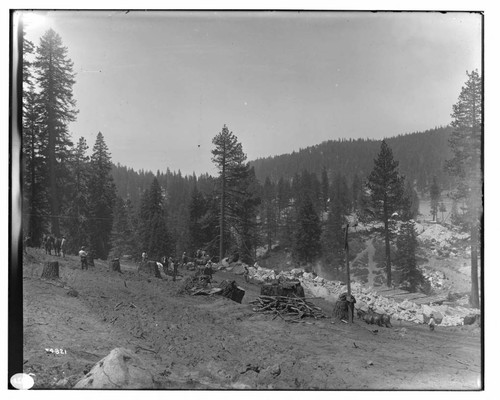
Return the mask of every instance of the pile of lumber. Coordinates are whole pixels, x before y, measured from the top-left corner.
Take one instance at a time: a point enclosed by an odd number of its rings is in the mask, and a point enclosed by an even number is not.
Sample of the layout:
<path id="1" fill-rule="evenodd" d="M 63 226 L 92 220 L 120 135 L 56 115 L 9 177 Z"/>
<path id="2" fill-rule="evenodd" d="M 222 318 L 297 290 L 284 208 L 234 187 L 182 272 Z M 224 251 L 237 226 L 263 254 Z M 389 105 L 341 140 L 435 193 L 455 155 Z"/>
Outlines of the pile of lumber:
<path id="1" fill-rule="evenodd" d="M 266 314 L 270 314 L 274 315 L 273 319 L 277 318 L 278 316 L 287 322 L 303 322 L 301 318 L 310 317 L 317 319 L 326 317 L 322 310 L 307 300 L 315 298 L 309 298 L 309 299 L 297 297 L 260 295 L 256 300 L 250 302 L 254 307 L 252 308 L 254 312 L 260 312 Z"/>

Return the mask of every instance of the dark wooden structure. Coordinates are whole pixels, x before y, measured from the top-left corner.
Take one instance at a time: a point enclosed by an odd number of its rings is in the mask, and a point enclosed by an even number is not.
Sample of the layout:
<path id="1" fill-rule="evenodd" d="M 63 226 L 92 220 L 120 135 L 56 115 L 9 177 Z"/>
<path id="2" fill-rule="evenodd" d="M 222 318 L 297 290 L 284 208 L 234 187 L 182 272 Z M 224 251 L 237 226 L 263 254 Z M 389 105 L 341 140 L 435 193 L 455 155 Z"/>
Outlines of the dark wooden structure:
<path id="1" fill-rule="evenodd" d="M 223 280 L 219 286 L 222 290 L 219 294 L 232 300 L 238 303 L 241 303 L 243 298 L 245 294 L 245 290 L 237 285 L 235 281 Z"/>

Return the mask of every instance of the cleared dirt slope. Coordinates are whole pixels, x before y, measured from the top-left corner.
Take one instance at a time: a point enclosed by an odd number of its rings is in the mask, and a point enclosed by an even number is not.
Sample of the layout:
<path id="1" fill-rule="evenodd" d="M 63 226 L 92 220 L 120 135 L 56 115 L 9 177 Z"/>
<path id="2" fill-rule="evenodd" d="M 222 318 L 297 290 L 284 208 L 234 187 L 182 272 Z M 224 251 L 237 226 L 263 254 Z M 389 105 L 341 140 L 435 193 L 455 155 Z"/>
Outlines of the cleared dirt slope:
<path id="1" fill-rule="evenodd" d="M 424 326 L 406 324 L 389 329 L 369 326 L 357 320 L 352 326 L 329 318 L 292 324 L 253 312 L 248 302 L 258 296 L 260 287 L 229 273 L 217 272 L 214 277 L 218 282 L 224 279 L 234 279 L 247 291 L 242 305 L 223 298 L 177 294 L 181 282 L 138 275 L 135 265 L 123 265 L 124 274 L 110 273 L 107 263 L 96 261 L 96 267 L 83 272 L 76 257 L 60 258 L 43 254 L 41 250 L 29 248 L 24 264 L 24 373 L 35 373 L 35 388 L 70 388 L 87 373 L 94 364 L 116 347 L 128 348 L 140 356 L 153 376 L 155 388 L 180 389 L 443 389 L 451 390 L 478 389 L 480 384 L 480 329 L 476 327 L 439 328 L 433 333 Z M 43 263 L 48 260 L 60 260 L 60 280 L 56 282 L 40 280 Z M 314 300 L 330 316 L 332 304 Z M 76 298 L 67 294 L 70 288 L 79 292 Z M 62 349 L 64 354 L 56 354 L 45 349 Z"/>

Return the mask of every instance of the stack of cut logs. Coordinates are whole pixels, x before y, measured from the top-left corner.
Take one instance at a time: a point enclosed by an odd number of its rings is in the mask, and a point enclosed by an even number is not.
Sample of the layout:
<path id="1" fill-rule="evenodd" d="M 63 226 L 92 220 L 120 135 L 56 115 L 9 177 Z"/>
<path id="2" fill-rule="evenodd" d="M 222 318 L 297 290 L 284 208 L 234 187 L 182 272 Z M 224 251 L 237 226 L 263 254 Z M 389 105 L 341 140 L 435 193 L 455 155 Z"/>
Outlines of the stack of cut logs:
<path id="1" fill-rule="evenodd" d="M 249 302 L 254 306 L 252 311 L 265 313 L 274 315 L 273 319 L 279 317 L 288 322 L 303 322 L 301 319 L 305 317 L 311 317 L 317 319 L 326 317 L 320 308 L 309 302 L 304 298 L 296 297 L 260 295 L 256 300 Z"/>

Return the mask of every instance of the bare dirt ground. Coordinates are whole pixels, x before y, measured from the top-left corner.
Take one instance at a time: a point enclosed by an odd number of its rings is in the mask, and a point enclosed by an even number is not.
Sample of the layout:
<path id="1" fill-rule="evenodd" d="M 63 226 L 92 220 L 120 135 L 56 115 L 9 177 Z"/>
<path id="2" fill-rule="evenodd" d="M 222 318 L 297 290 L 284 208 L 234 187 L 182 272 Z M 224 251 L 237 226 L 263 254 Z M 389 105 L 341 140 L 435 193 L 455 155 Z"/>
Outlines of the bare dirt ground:
<path id="1" fill-rule="evenodd" d="M 29 248 L 23 267 L 24 303 L 24 373 L 34 373 L 35 388 L 71 388 L 89 371 L 92 366 L 116 347 L 128 348 L 140 356 L 154 377 L 153 388 L 162 389 L 342 389 L 432 389 L 455 390 L 480 389 L 481 349 L 480 328 L 476 326 L 439 327 L 433 333 L 425 326 L 405 324 L 387 328 L 373 327 L 356 320 L 352 326 L 329 318 L 294 324 L 253 312 L 249 302 L 259 295 L 260 287 L 228 272 L 217 272 L 213 278 L 218 282 L 227 279 L 235 280 L 246 292 L 242 305 L 221 297 L 179 295 L 180 281 L 173 282 L 171 277 L 160 279 L 138 275 L 136 265 L 122 265 L 123 274 L 110 271 L 107 263 L 96 260 L 96 267 L 81 271 L 77 257 L 69 256 L 65 259 L 46 255 L 40 250 Z M 60 281 L 48 281 L 40 279 L 43 264 L 50 259 L 60 261 Z M 313 300 L 327 315 L 331 315 L 332 305 L 323 300 Z M 71 288 L 78 292 L 76 298 L 67 294 Z M 58 354 L 49 350 L 61 349 Z"/>

